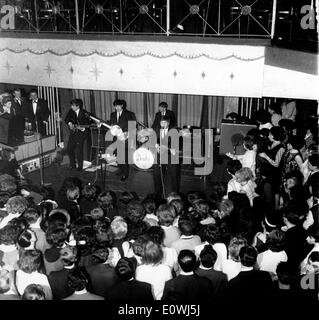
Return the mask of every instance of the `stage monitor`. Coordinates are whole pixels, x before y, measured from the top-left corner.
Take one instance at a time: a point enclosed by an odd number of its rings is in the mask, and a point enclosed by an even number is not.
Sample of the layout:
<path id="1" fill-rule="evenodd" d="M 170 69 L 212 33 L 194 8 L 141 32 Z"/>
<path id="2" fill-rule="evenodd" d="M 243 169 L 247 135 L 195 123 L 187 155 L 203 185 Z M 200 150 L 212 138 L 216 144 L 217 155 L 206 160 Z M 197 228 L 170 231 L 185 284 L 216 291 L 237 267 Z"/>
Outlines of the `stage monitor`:
<path id="1" fill-rule="evenodd" d="M 221 122 L 221 133 L 219 154 L 225 154 L 229 152 L 232 153 L 236 152 L 236 154 L 240 155 L 244 154 L 245 151 L 243 147 L 243 140 L 249 130 L 258 128 L 254 125 L 250 124 L 235 123 L 231 123 Z"/>

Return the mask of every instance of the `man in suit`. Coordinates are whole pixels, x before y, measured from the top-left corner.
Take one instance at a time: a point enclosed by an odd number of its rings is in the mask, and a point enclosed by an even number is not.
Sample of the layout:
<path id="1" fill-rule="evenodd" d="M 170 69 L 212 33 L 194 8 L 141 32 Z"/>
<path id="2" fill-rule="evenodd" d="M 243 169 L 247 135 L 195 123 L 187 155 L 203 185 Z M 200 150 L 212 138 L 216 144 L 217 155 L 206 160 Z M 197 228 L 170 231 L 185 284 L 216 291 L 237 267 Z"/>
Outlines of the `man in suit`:
<path id="1" fill-rule="evenodd" d="M 241 264 L 241 270 L 239 274 L 234 278 L 228 282 L 228 290 L 227 294 L 230 301 L 259 301 L 264 302 L 271 298 L 274 292 L 274 288 L 273 283 L 271 277 L 269 273 L 265 271 L 255 270 L 254 267 L 256 263 L 258 253 L 256 249 L 250 245 L 246 245 L 240 249 L 239 256 Z"/>
<path id="2" fill-rule="evenodd" d="M 24 131 L 25 125 L 24 120 L 23 107 L 25 103 L 25 99 L 21 97 L 21 91 L 19 88 L 15 88 L 13 91 L 12 111 L 13 115 L 14 129 L 14 133 L 13 131 L 14 136 L 13 138 L 16 143 L 23 142 L 24 140 Z"/>
<path id="3" fill-rule="evenodd" d="M 170 280 L 165 283 L 164 291 L 163 293 L 162 300 L 166 301 L 187 302 L 199 302 L 203 303 L 212 301 L 213 288 L 209 280 L 203 277 L 200 277 L 194 273 L 196 266 L 196 256 L 192 251 L 188 250 L 182 250 L 178 256 L 178 262 L 180 266 L 181 272 L 177 277 Z"/>
<path id="4" fill-rule="evenodd" d="M 24 111 L 23 113 L 27 121 L 32 124 L 32 131 L 39 132 L 42 136 L 46 135 L 46 125 L 48 124 L 48 120 L 50 113 L 47 102 L 46 100 L 38 98 L 38 94 L 36 89 L 32 89 L 29 94 L 29 100 L 25 103 L 24 107 Z"/>
<path id="5" fill-rule="evenodd" d="M 92 293 L 105 297 L 109 291 L 110 292 L 112 287 L 119 281 L 118 277 L 114 268 L 106 263 L 109 255 L 109 250 L 106 248 L 96 250 L 93 254 L 93 258 L 97 263 L 87 267 L 87 272 L 89 275 L 92 289 Z"/>
<path id="6" fill-rule="evenodd" d="M 135 258 L 121 258 L 118 262 L 115 269 L 117 274 L 120 281 L 108 292 L 106 296 L 106 300 L 119 302 L 144 303 L 149 303 L 154 300 L 152 292 L 152 288 L 150 284 L 142 281 L 138 281 L 134 279 L 136 266 L 137 263 Z"/>
<path id="7" fill-rule="evenodd" d="M 65 121 L 70 129 L 70 134 L 68 142 L 67 151 L 69 156 L 70 162 L 70 168 L 71 170 L 76 168 L 76 160 L 78 165 L 77 170 L 80 171 L 83 169 L 83 149 L 84 143 L 87 138 L 89 134 L 88 129 L 80 126 L 88 126 L 91 122 L 87 114 L 83 109 L 83 103 L 81 99 L 73 99 L 71 102 L 71 108 L 66 116 Z"/>
<path id="8" fill-rule="evenodd" d="M 110 120 L 110 125 L 116 125 L 120 127 L 123 133 L 128 133 L 128 121 L 137 121 L 134 113 L 126 109 L 126 101 L 118 99 L 113 102 L 113 106 L 115 107 L 115 111 L 111 113 Z M 124 141 L 120 140 L 120 143 L 123 143 L 125 148 L 125 159 L 118 159 L 119 165 L 118 163 L 119 173 L 118 173 L 121 177 L 121 181 L 125 181 L 129 175 L 128 152 L 128 143 L 126 138 Z M 116 137 L 114 137 L 115 142 Z"/>
<path id="9" fill-rule="evenodd" d="M 155 128 L 154 130 L 156 134 L 157 142 L 153 151 L 157 153 L 157 161 L 154 165 L 153 172 L 153 177 L 155 192 L 158 196 L 162 195 L 163 190 L 165 194 L 164 196 L 171 192 L 178 192 L 178 178 L 177 174 L 178 164 L 176 164 L 178 155 L 178 146 L 174 146 L 170 143 L 173 141 L 169 138 L 169 133 L 172 128 L 170 124 L 170 118 L 167 116 L 163 116 L 160 121 L 160 127 Z"/>
<path id="10" fill-rule="evenodd" d="M 167 116 L 169 118 L 170 122 L 170 126 L 172 127 L 176 126 L 176 120 L 175 115 L 173 111 L 167 109 L 168 107 L 167 103 L 165 102 L 160 102 L 159 105 L 159 111 L 156 113 L 154 121 L 152 127 L 155 130 L 159 128 L 160 128 L 160 123 L 161 119 L 163 116 Z"/>

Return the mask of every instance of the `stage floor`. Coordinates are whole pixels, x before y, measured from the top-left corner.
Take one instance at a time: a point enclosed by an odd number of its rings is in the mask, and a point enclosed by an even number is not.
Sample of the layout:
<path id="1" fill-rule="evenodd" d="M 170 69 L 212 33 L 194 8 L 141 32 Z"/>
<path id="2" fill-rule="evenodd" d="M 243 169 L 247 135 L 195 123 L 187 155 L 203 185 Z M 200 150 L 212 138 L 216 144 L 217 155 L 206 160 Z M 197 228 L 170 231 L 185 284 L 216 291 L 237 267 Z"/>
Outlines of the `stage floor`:
<path id="1" fill-rule="evenodd" d="M 141 197 L 154 192 L 154 188 L 152 171 L 141 171 L 131 166 L 129 178 L 125 182 L 120 181 L 120 177 L 114 172 L 107 171 L 105 182 L 105 186 L 102 186 L 102 176 L 100 170 L 93 172 L 71 170 L 67 168 L 67 165 L 63 165 L 59 166 L 55 165 L 43 169 L 44 184 L 49 183 L 56 193 L 65 178 L 69 176 L 79 177 L 85 184 L 89 182 L 94 183 L 104 189 L 112 190 L 117 193 L 120 193 L 126 191 L 134 191 Z M 183 170 L 181 171 L 180 188 L 180 192 L 186 193 L 192 190 L 196 190 L 204 192 L 209 196 L 212 184 L 209 175 L 205 180 L 203 177 L 195 176 L 194 175 L 191 170 Z M 30 180 L 33 185 L 40 185 L 40 171 L 38 170 L 25 174 L 25 177 Z"/>

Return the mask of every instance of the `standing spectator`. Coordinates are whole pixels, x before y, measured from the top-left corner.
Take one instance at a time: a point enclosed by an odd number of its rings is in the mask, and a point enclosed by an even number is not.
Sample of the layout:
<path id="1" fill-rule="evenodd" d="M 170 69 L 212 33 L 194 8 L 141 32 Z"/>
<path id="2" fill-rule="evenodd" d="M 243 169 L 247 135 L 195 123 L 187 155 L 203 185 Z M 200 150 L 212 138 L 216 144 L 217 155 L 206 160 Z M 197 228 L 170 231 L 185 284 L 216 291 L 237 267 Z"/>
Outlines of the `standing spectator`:
<path id="1" fill-rule="evenodd" d="M 27 208 L 28 206 L 28 202 L 24 197 L 20 196 L 16 196 L 9 198 L 9 199 L 6 204 L 7 216 L 3 218 L 1 222 L 0 223 L 0 229 L 7 225 L 12 219 L 20 217 Z"/>
<path id="2" fill-rule="evenodd" d="M 282 114 L 282 118 L 285 119 L 287 119 L 295 121 L 296 115 L 297 114 L 296 101 L 293 99 L 284 99 L 284 100 L 281 105 Z"/>
<path id="3" fill-rule="evenodd" d="M 45 294 L 42 286 L 40 285 L 35 284 L 31 284 L 26 287 L 22 296 L 22 300 L 46 300 L 45 298 Z"/>
<path id="4" fill-rule="evenodd" d="M 271 115 L 271 122 L 273 126 L 279 126 L 279 122 L 282 118 L 282 111 L 280 105 L 276 104 L 273 104 L 268 107 L 269 112 Z"/>

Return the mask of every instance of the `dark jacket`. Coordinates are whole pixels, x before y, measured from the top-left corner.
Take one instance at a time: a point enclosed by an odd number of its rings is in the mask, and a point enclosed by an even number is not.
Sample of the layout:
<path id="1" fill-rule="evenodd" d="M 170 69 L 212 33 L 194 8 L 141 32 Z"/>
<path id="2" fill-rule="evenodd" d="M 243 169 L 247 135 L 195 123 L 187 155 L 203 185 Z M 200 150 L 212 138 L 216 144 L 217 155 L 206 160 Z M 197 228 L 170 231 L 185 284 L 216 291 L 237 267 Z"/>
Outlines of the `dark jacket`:
<path id="1" fill-rule="evenodd" d="M 68 286 L 68 275 L 73 269 L 74 268 L 70 269 L 63 268 L 63 269 L 59 271 L 55 271 L 51 272 L 48 276 L 49 283 L 52 291 L 53 297 L 56 300 L 60 300 L 65 298 L 73 294 L 74 290 Z"/>
<path id="2" fill-rule="evenodd" d="M 170 126 L 172 127 L 176 126 L 176 120 L 174 112 L 170 110 L 166 110 L 165 116 L 166 116 L 170 118 Z M 155 116 L 155 118 L 152 127 L 155 131 L 155 129 L 160 127 L 160 122 L 161 116 L 162 118 L 161 112 L 157 112 Z"/>
<path id="3" fill-rule="evenodd" d="M 88 125 L 92 122 L 91 121 L 89 117 L 85 111 L 81 109 L 79 110 L 79 114 L 77 118 L 76 112 L 75 112 L 71 109 L 70 109 L 67 114 L 65 118 L 65 122 L 68 124 L 70 122 L 75 125 Z M 88 132 L 88 129 L 87 129 L 83 132 L 86 133 Z"/>
<path id="4" fill-rule="evenodd" d="M 136 119 L 135 114 L 132 112 L 125 109 L 123 109 L 120 117 L 118 123 L 117 120 L 117 113 L 116 111 L 111 113 L 110 120 L 110 124 L 113 125 L 117 125 L 121 128 L 123 132 L 127 132 L 128 130 L 128 121 L 135 121 Z"/>

